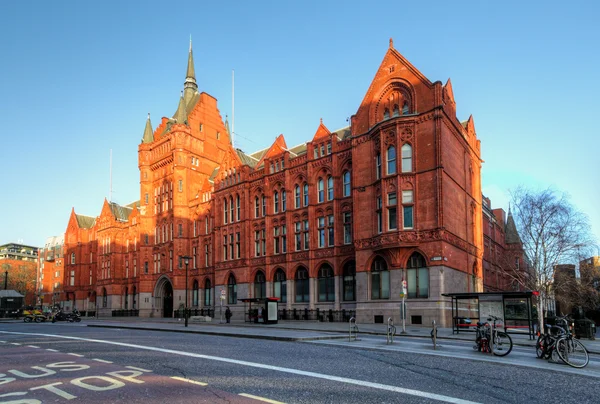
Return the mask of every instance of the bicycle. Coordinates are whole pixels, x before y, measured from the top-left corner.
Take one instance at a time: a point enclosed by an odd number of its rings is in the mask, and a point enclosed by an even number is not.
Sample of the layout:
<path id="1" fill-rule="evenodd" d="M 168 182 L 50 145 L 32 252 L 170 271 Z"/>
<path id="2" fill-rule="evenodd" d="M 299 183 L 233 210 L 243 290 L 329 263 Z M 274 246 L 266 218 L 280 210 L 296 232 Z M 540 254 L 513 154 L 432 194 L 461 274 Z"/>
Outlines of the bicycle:
<path id="1" fill-rule="evenodd" d="M 512 339 L 506 332 L 498 331 L 497 322 L 502 322 L 503 320 L 495 316 L 489 316 L 486 323 L 478 322 L 476 330 L 476 345 L 472 348 L 477 351 L 490 353 L 492 351 L 491 347 L 493 346 L 493 354 L 502 357 L 507 355 L 512 351 L 513 345 Z M 493 322 L 493 325 L 492 325 L 488 322 Z"/>
<path id="2" fill-rule="evenodd" d="M 569 326 L 569 316 L 557 317 L 557 323 L 565 326 L 563 327 L 556 325 L 544 325 L 545 332 L 539 335 L 536 345 L 536 354 L 538 358 L 545 359 L 551 359 L 557 363 L 556 356 L 563 362 L 568 365 L 575 368 L 584 368 L 589 362 L 589 354 L 585 346 L 574 337 Z"/>

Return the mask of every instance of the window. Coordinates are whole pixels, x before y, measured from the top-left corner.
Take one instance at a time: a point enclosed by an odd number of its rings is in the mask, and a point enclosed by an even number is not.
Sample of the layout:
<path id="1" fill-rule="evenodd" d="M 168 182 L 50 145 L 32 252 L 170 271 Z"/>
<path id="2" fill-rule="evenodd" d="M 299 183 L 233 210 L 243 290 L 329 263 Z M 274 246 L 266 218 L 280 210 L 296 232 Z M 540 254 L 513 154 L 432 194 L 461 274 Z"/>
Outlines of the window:
<path id="1" fill-rule="evenodd" d="M 321 248 L 325 247 L 325 218 L 323 217 L 319 217 L 318 220 L 318 247 Z"/>
<path id="2" fill-rule="evenodd" d="M 343 301 L 354 301 L 355 299 L 356 276 L 355 263 L 353 260 L 344 266 L 343 279 Z"/>
<path id="3" fill-rule="evenodd" d="M 327 189 L 328 201 L 333 200 L 334 196 L 334 184 L 333 177 L 331 176 L 329 176 L 327 182 Z"/>
<path id="4" fill-rule="evenodd" d="M 318 152 L 318 147 L 317 145 L 314 149 L 314 159 L 317 159 L 319 157 Z"/>
<path id="5" fill-rule="evenodd" d="M 298 185 L 296 185 L 294 189 L 295 208 L 299 208 L 301 207 L 300 202 L 300 186 Z"/>
<path id="6" fill-rule="evenodd" d="M 350 212 L 344 212 L 343 214 L 343 218 L 344 240 L 344 244 L 351 244 L 352 242 L 352 217 Z"/>
<path id="7" fill-rule="evenodd" d="M 198 307 L 199 286 L 199 285 L 197 280 L 194 280 L 193 284 L 192 299 L 192 306 L 194 307 Z"/>
<path id="8" fill-rule="evenodd" d="M 387 151 L 387 175 L 395 174 L 396 172 L 396 150 L 394 146 L 390 146 Z"/>
<path id="9" fill-rule="evenodd" d="M 148 274 L 149 266 L 148 262 L 146 260 L 144 263 L 144 273 L 147 274 Z"/>
<path id="10" fill-rule="evenodd" d="M 178 180 L 178 186 L 179 192 L 182 192 L 183 190 L 183 182 L 182 180 Z"/>
<path id="11" fill-rule="evenodd" d="M 234 234 L 230 234 L 229 237 L 229 243 L 230 259 L 234 259 Z"/>
<path id="12" fill-rule="evenodd" d="M 262 215 L 263 217 L 266 216 L 266 198 L 263 194 L 262 199 Z"/>
<path id="13" fill-rule="evenodd" d="M 285 272 L 281 269 L 277 269 L 275 273 L 273 287 L 273 296 L 280 298 L 280 302 L 283 303 L 287 302 L 287 285 Z"/>
<path id="14" fill-rule="evenodd" d="M 403 105 L 402 112 L 403 115 L 409 114 L 410 113 L 409 108 L 408 102 L 406 100 Z"/>
<path id="15" fill-rule="evenodd" d="M 325 264 L 319 269 L 318 278 L 318 301 L 335 301 L 335 281 L 333 269 L 329 265 Z"/>
<path id="16" fill-rule="evenodd" d="M 397 197 L 395 192 L 388 194 L 388 230 L 397 230 Z"/>
<path id="17" fill-rule="evenodd" d="M 379 256 L 375 258 L 371 267 L 371 299 L 389 299 L 390 286 L 389 283 L 389 272 L 387 268 L 387 264 L 385 260 Z"/>
<path id="18" fill-rule="evenodd" d="M 236 221 L 240 221 L 240 214 L 241 210 L 240 203 L 240 196 L 238 195 L 236 195 Z"/>
<path id="19" fill-rule="evenodd" d="M 237 232 L 236 235 L 236 259 L 239 259 L 241 256 L 240 239 L 240 232 Z"/>
<path id="20" fill-rule="evenodd" d="M 275 191 L 273 196 L 274 208 L 274 213 L 278 213 L 279 211 L 279 193 L 276 191 Z"/>
<path id="21" fill-rule="evenodd" d="M 295 293 L 296 291 L 295 301 L 296 303 L 303 302 L 309 302 L 309 284 L 308 273 L 307 268 L 301 267 L 296 271 L 295 280 Z"/>
<path id="22" fill-rule="evenodd" d="M 308 206 L 309 201 L 308 192 L 309 188 L 307 183 L 304 183 L 303 188 L 303 196 L 304 200 L 303 203 L 304 207 Z"/>
<path id="23" fill-rule="evenodd" d="M 404 144 L 401 149 L 402 163 L 402 171 L 403 173 L 408 172 L 412 172 L 412 147 L 408 144 Z"/>
<path id="24" fill-rule="evenodd" d="M 429 298 L 429 270 L 426 266 L 423 256 L 417 253 L 413 253 L 409 259 L 407 267 L 407 278 L 408 298 Z"/>
<path id="25" fill-rule="evenodd" d="M 107 307 L 107 293 L 106 288 L 103 288 L 102 301 L 102 307 L 105 308 Z"/>
<path id="26" fill-rule="evenodd" d="M 132 308 L 135 309 L 136 309 L 137 303 L 136 297 L 137 293 L 136 290 L 136 286 L 133 287 L 132 298 Z"/>
<path id="27" fill-rule="evenodd" d="M 148 205 L 149 201 L 149 197 L 148 193 L 145 193 L 145 199 L 144 197 L 145 201 L 145 204 Z"/>
<path id="28" fill-rule="evenodd" d="M 390 115 L 389 110 L 388 108 L 385 108 L 383 116 L 384 119 L 389 119 Z"/>
<path id="29" fill-rule="evenodd" d="M 322 178 L 319 178 L 318 181 L 318 203 L 322 203 L 324 200 L 324 182 Z"/>
<path id="30" fill-rule="evenodd" d="M 381 177 L 381 155 L 379 152 L 376 156 L 376 179 L 380 179 Z"/>
<path id="31" fill-rule="evenodd" d="M 260 240 L 260 231 L 255 231 L 255 256 L 260 256 L 261 254 L 260 247 L 261 249 Z"/>
<path id="32" fill-rule="evenodd" d="M 72 253 L 71 256 L 71 263 L 72 265 L 75 264 L 76 260 L 75 262 L 75 253 Z"/>
<path id="33" fill-rule="evenodd" d="M 274 254 L 278 254 L 280 253 L 279 234 L 279 227 L 277 226 L 276 225 L 273 229 L 274 234 L 273 241 L 274 250 Z"/>
<path id="34" fill-rule="evenodd" d="M 286 192 L 287 191 L 283 190 L 281 192 L 281 203 L 282 209 L 281 207 L 282 212 L 285 212 L 286 210 Z"/>
<path id="35" fill-rule="evenodd" d="M 236 304 L 237 302 L 237 287 L 235 278 L 232 274 L 229 276 L 227 288 L 228 288 L 228 304 Z"/>
<path id="36" fill-rule="evenodd" d="M 347 197 L 351 196 L 351 183 L 350 172 L 346 170 L 343 174 L 343 197 Z"/>
<path id="37" fill-rule="evenodd" d="M 228 254 L 227 255 L 228 250 L 227 237 L 227 235 L 224 235 L 223 238 L 223 259 L 224 261 L 227 260 Z"/>
<path id="38" fill-rule="evenodd" d="M 178 237 L 181 238 L 183 237 L 183 224 L 179 223 L 178 226 Z"/>
<path id="39" fill-rule="evenodd" d="M 210 306 L 211 304 L 211 295 L 212 290 L 211 281 L 208 279 L 207 278 L 205 282 L 204 295 L 204 306 Z"/>
<path id="40" fill-rule="evenodd" d="M 226 197 L 223 201 L 223 223 L 226 224 L 228 223 L 228 203 Z"/>
<path id="41" fill-rule="evenodd" d="M 398 103 L 397 105 L 396 103 L 393 107 L 393 117 L 397 117 L 400 116 L 399 109 Z"/>
<path id="42" fill-rule="evenodd" d="M 255 218 L 258 218 L 259 216 L 259 200 L 258 196 L 256 197 L 255 198 Z"/>
<path id="43" fill-rule="evenodd" d="M 230 211 L 230 223 L 233 223 L 234 221 L 234 207 L 233 198 L 231 195 L 229 199 Z"/>
<path id="44" fill-rule="evenodd" d="M 308 250 L 310 248 L 309 241 L 309 223 L 308 219 L 303 221 L 304 225 L 304 250 Z"/>
<path id="45" fill-rule="evenodd" d="M 295 225 L 295 250 L 298 251 L 302 250 L 302 234 L 301 229 L 302 231 L 302 226 L 301 222 L 296 222 Z"/>
<path id="46" fill-rule="evenodd" d="M 262 271 L 258 271 L 255 277 L 254 282 L 254 298 L 265 298 L 266 296 L 266 281 L 264 273 Z"/>
<path id="47" fill-rule="evenodd" d="M 381 233 L 382 231 L 382 203 L 381 198 L 379 195 L 376 199 L 376 208 L 377 228 L 377 233 Z"/>
<path id="48" fill-rule="evenodd" d="M 325 154 L 325 149 L 323 144 L 321 144 L 320 149 L 320 155 L 322 158 Z"/>
<path id="49" fill-rule="evenodd" d="M 286 225 L 282 225 L 281 228 L 281 249 L 282 253 L 286 253 L 287 251 L 287 238 L 286 233 L 287 233 L 286 229 Z"/>
<path id="50" fill-rule="evenodd" d="M 331 143 L 327 143 L 327 152 L 328 156 L 330 153 L 331 155 L 332 147 Z"/>
<path id="51" fill-rule="evenodd" d="M 407 191 L 402 191 L 403 216 L 403 229 L 412 229 L 414 225 L 413 224 L 413 193 L 412 189 Z"/>
<path id="52" fill-rule="evenodd" d="M 263 257 L 265 254 L 266 256 L 266 230 L 264 229 L 262 230 L 261 231 L 261 240 L 262 248 L 261 248 Z"/>

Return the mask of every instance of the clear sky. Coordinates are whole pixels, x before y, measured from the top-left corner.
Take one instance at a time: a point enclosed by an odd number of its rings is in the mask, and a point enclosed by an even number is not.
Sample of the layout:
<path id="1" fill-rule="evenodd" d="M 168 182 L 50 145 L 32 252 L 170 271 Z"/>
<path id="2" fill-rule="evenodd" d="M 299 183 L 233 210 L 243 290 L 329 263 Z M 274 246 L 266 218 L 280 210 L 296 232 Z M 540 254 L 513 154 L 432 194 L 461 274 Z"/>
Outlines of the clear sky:
<path id="1" fill-rule="evenodd" d="M 393 37 L 395 48 L 432 81 L 452 79 L 459 120 L 465 120 L 473 113 L 484 161 L 482 176 L 483 191 L 495 207 L 508 208 L 508 191 L 520 184 L 544 188 L 551 185 L 570 194 L 576 207 L 588 215 L 596 236 L 600 241 L 600 136 L 598 123 L 600 8 L 598 1 L 552 2 L 433 1 L 425 2 L 311 1 L 102 1 L 0 1 L 0 112 L 2 116 L 0 162 L 4 184 L 0 201 L 0 243 L 14 242 L 43 246 L 47 237 L 64 233 L 71 210 L 96 217 L 110 188 L 110 152 L 112 148 L 112 178 L 113 200 L 123 205 L 139 199 L 137 151 L 149 111 L 154 129 L 162 117 L 174 115 L 185 77 L 190 34 L 193 40 L 196 75 L 200 90 L 217 97 L 221 115 L 231 114 L 231 75 L 235 68 L 235 120 L 236 146 L 249 153 L 269 146 L 281 132 L 289 147 L 311 140 L 321 119 L 331 131 L 346 126 L 346 119 L 356 112 Z"/>

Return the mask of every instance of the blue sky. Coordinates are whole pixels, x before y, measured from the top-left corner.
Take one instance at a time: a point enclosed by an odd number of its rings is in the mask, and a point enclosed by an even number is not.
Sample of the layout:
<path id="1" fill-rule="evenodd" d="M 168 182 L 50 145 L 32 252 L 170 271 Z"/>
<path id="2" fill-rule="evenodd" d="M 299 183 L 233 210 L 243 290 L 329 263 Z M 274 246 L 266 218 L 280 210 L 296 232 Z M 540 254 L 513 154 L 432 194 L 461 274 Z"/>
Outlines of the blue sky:
<path id="1" fill-rule="evenodd" d="M 452 79 L 458 117 L 463 121 L 473 114 L 484 161 L 482 176 L 483 190 L 494 206 L 508 209 L 508 190 L 522 184 L 532 187 L 552 187 L 569 193 L 575 206 L 588 215 L 596 236 L 600 241 L 600 138 L 597 121 L 598 74 L 600 30 L 597 18 L 600 12 L 597 2 L 441 2 L 292 1 L 217 2 L 85 1 L 0 1 L 0 111 L 2 115 L 0 163 L 5 185 L 0 204 L 0 243 L 13 242 L 42 246 L 46 237 L 64 233 L 72 206 L 81 214 L 97 216 L 110 187 L 109 156 L 112 148 L 113 200 L 123 204 L 139 199 L 137 151 L 148 111 L 155 128 L 161 117 L 174 115 L 185 77 L 189 36 L 192 35 L 197 79 L 200 89 L 216 97 L 222 116 L 231 115 L 231 71 L 235 69 L 235 117 L 236 145 L 249 153 L 269 146 L 283 132 L 289 147 L 312 139 L 321 119 L 332 130 L 346 126 L 346 119 L 355 113 L 393 37 L 395 48 L 432 81 Z"/>

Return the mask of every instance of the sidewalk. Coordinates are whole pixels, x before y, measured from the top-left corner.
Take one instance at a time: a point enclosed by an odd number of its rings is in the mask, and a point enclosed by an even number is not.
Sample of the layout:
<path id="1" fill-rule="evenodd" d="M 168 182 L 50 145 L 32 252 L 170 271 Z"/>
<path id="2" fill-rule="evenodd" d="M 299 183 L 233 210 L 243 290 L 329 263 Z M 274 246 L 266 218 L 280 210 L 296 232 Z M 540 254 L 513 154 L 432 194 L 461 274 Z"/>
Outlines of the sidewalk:
<path id="1" fill-rule="evenodd" d="M 162 318 L 110 317 L 111 318 L 88 319 L 84 318 L 82 323 L 94 327 L 105 327 L 149 329 L 163 331 L 197 333 L 246 338 L 252 338 L 293 341 L 348 338 L 349 330 L 349 323 L 316 322 L 312 321 L 280 321 L 276 324 L 258 324 L 232 320 L 231 324 L 220 324 L 218 319 L 212 322 L 204 323 L 189 322 L 189 326 L 185 329 L 183 319 Z M 401 324 L 396 326 L 397 330 L 395 339 L 420 337 L 429 339 L 432 329 L 428 327 L 407 326 L 405 334 L 401 333 L 402 329 Z M 474 341 L 475 336 L 474 332 L 462 332 L 454 335 L 451 328 L 438 328 L 438 340 Z M 386 339 L 387 324 L 358 324 L 359 334 L 364 334 L 381 336 L 382 340 Z M 513 344 L 517 346 L 528 346 L 534 348 L 537 338 L 531 340 L 527 334 L 511 333 Z M 591 354 L 600 355 L 600 334 L 596 340 L 581 339 L 581 341 Z"/>

